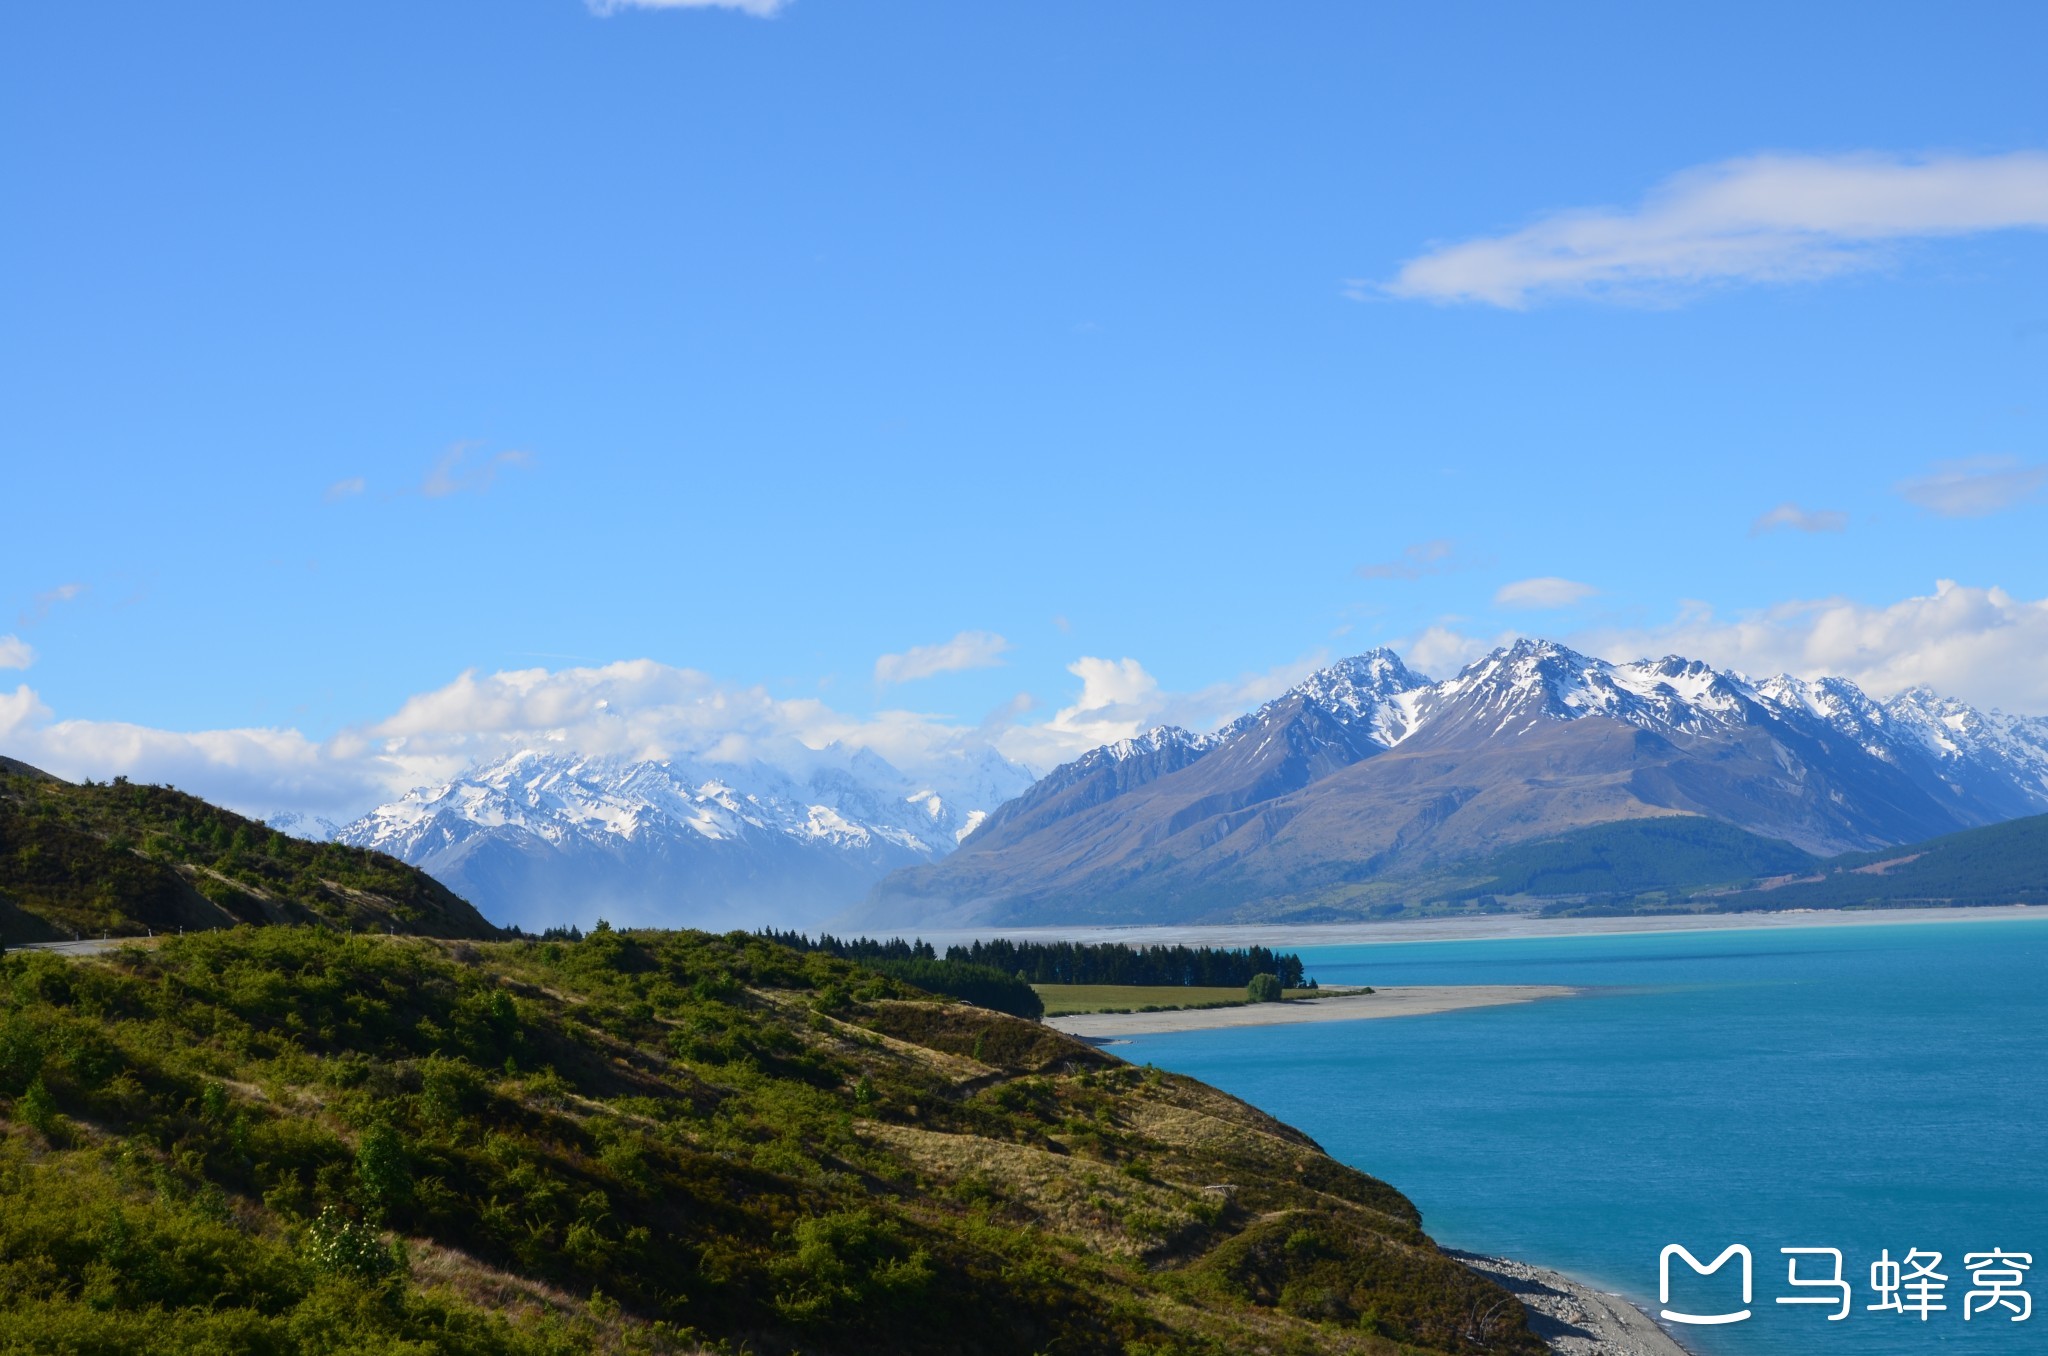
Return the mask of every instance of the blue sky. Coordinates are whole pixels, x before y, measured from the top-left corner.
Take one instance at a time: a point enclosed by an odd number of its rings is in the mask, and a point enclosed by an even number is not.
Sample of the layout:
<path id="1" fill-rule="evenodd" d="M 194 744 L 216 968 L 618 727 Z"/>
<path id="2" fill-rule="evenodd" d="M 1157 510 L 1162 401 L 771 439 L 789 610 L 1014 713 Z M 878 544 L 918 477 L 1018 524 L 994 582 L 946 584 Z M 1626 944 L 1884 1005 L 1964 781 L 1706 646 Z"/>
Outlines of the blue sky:
<path id="1" fill-rule="evenodd" d="M 506 701 L 649 701 L 695 730 L 728 709 L 783 735 L 953 747 L 986 738 L 1038 764 L 1154 719 L 1218 720 L 1323 659 L 1390 642 L 1439 673 L 1508 634 L 1552 634 L 1617 658 L 1673 649 L 1752 670 L 1840 671 L 1879 690 L 1926 680 L 1975 702 L 2048 713 L 2048 229 L 2048 12 L 2037 6 L 1716 6 L 1710 14 L 1629 6 L 786 3 L 589 7 L 579 1 L 28 6 L 0 45 L 0 248 L 0 485 L 0 748 L 74 773 L 158 775 L 258 810 L 297 804 L 339 813 L 505 739 L 578 724 Z"/>

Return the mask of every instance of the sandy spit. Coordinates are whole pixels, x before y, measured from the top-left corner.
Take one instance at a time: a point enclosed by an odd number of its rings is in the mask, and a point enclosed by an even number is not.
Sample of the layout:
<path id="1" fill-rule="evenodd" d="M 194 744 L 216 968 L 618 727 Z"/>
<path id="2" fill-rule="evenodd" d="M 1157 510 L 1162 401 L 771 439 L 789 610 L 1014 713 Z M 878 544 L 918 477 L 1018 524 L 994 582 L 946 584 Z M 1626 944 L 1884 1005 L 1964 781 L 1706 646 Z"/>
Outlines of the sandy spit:
<path id="1" fill-rule="evenodd" d="M 1356 992 L 1315 999 L 1291 999 L 1285 1002 L 1249 1004 L 1237 1007 L 1175 1010 L 1154 1012 L 1077 1014 L 1045 1018 L 1045 1025 L 1084 1039 L 1245 1027 L 1427 1015 L 1469 1008 L 1495 1006 L 1582 995 L 1586 990 L 1560 985 L 1458 985 L 1379 988 L 1371 993 Z"/>
<path id="2" fill-rule="evenodd" d="M 1450 1256 L 1506 1288 L 1521 1300 L 1529 1315 L 1531 1329 L 1559 1356 L 1687 1356 L 1686 1350 L 1635 1305 L 1617 1295 L 1600 1292 L 1563 1274 L 1512 1260 L 1447 1250 Z"/>

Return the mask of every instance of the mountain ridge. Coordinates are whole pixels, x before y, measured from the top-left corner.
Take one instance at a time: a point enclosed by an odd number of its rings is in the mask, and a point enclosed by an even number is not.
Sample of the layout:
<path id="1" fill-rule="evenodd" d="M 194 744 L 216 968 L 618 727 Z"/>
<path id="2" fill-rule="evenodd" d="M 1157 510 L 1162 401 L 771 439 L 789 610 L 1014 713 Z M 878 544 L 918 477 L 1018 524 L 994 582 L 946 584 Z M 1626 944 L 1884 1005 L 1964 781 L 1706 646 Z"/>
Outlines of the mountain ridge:
<path id="1" fill-rule="evenodd" d="M 344 845 L 301 841 L 173 788 L 115 780 L 73 784 L 17 761 L 0 759 L 0 942 L 41 942 L 216 929 L 241 924 L 318 924 L 344 929 L 483 940 L 501 934 L 470 905 L 433 878 L 386 855 Z"/>
<path id="2" fill-rule="evenodd" d="M 984 813 L 1029 784 L 1030 774 L 992 751 L 959 758 L 932 777 L 906 774 L 869 749 L 808 751 L 795 765 L 601 757 L 528 749 L 508 754 L 439 784 L 421 787 L 334 831 L 334 841 L 387 852 L 427 871 L 502 922 L 533 928 L 606 919 L 621 925 L 724 927 L 813 923 L 845 906 L 890 870 L 943 856 L 979 824 Z"/>
<path id="3" fill-rule="evenodd" d="M 1355 915 L 1398 893 L 1397 882 L 1511 846 L 1617 820 L 1698 814 L 1821 856 L 1892 845 L 2048 810 L 2048 721 L 1984 712 L 1918 687 L 1880 703 L 1843 679 L 1752 678 L 1677 655 L 1612 664 L 1545 640 L 1522 640 L 1477 659 L 1446 680 L 1428 681 L 1386 649 L 1340 661 L 1210 735 L 1164 730 L 1090 751 L 998 810 L 951 857 L 890 875 L 844 921 L 873 926 L 1212 921 Z"/>

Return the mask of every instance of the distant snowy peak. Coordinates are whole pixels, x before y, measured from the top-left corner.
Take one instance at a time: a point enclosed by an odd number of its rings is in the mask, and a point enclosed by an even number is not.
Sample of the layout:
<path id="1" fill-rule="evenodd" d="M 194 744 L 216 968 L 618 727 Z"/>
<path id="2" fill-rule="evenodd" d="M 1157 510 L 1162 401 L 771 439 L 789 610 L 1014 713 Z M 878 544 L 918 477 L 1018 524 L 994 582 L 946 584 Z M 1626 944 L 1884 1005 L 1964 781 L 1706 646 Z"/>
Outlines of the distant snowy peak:
<path id="1" fill-rule="evenodd" d="M 1402 695 L 1430 685 L 1430 680 L 1410 670 L 1399 656 L 1389 649 L 1381 648 L 1339 662 L 1314 673 L 1290 690 L 1289 695 L 1298 695 L 1334 714 L 1367 720 L 1387 704 Z"/>
<path id="2" fill-rule="evenodd" d="M 342 827 L 330 819 L 293 812 L 282 812 L 268 817 L 265 821 L 267 827 L 289 836 L 305 840 L 319 842 L 333 840 Z"/>
<path id="3" fill-rule="evenodd" d="M 1291 721 L 1299 712 L 1310 711 L 1347 731 L 1344 739 L 1382 748 L 1398 743 L 1413 730 L 1417 712 L 1416 698 L 1431 687 L 1430 680 L 1414 672 L 1392 651 L 1382 648 L 1339 661 L 1314 673 L 1269 702 L 1204 738 L 1208 747 L 1217 747 L 1255 728 L 1277 721 Z"/>
<path id="4" fill-rule="evenodd" d="M 1210 736 L 1167 727 L 1093 751 L 1072 768 L 1152 756 L 1171 746 L 1186 760 L 1213 752 L 1261 726 L 1308 710 L 1367 738 L 1358 745 L 1360 755 L 1395 747 L 1427 733 L 1432 742 L 1466 742 L 1511 736 L 1541 723 L 1604 716 L 1671 738 L 1727 736 L 1755 726 L 1849 741 L 1866 755 L 1894 767 L 1939 779 L 2011 805 L 2015 814 L 2048 806 L 2048 719 L 1986 713 L 1920 686 L 1879 703 L 1848 679 L 1778 676 L 1756 680 L 1679 655 L 1614 664 L 1546 640 L 1528 639 L 1494 650 L 1440 683 L 1416 673 L 1390 650 L 1377 650 L 1332 664 Z"/>
<path id="5" fill-rule="evenodd" d="M 1186 765 L 1207 753 L 1223 736 L 1198 734 L 1177 726 L 1161 725 L 1139 735 L 1117 740 L 1090 750 L 1070 762 L 1059 765 L 1029 789 L 1023 800 L 1042 800 L 1063 789 L 1094 778 L 1107 776 L 1128 784 L 1133 777 L 1143 780 Z"/>
<path id="6" fill-rule="evenodd" d="M 421 860 L 480 834 L 530 838 L 556 846 L 635 843 L 653 836 L 681 835 L 709 842 L 730 842 L 764 835 L 855 851 L 886 847 L 928 858 L 951 850 L 992 807 L 1029 784 L 1029 773 L 1013 764 L 978 763 L 966 769 L 967 781 L 986 784 L 982 804 L 964 803 L 862 751 L 839 763 L 820 763 L 802 777 L 761 763 L 743 766 L 567 757 L 527 750 L 498 759 L 443 784 L 418 788 L 338 831 L 342 842 L 384 850 L 409 861 Z"/>
<path id="7" fill-rule="evenodd" d="M 1920 685 L 1901 691 L 1883 705 L 1884 714 L 1901 736 L 1913 740 L 1928 756 L 1943 764 L 1997 767 L 2032 792 L 2048 797 L 2048 718 L 2008 715 L 2000 711 L 1983 712 Z"/>
<path id="8" fill-rule="evenodd" d="M 1083 756 L 1082 762 L 1093 760 L 1120 763 L 1179 750 L 1202 751 L 1216 742 L 1216 736 L 1198 734 L 1177 726 L 1163 725 L 1137 736 L 1112 742 Z"/>

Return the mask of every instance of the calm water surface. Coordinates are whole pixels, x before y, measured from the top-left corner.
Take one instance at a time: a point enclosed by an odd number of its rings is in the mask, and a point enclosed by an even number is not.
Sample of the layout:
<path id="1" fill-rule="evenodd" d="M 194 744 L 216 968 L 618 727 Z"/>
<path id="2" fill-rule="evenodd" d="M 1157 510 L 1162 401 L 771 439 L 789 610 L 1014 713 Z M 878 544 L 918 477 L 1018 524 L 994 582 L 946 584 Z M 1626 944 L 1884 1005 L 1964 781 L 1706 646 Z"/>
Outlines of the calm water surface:
<path id="1" fill-rule="evenodd" d="M 1574 1273 L 1655 1307 L 1660 1248 L 1681 1242 L 1706 1262 L 1730 1243 L 1745 1243 L 1757 1259 L 1751 1321 L 1678 1335 L 1705 1356 L 1801 1356 L 1805 1353 L 2048 1352 L 2048 1311 L 2014 1324 L 2007 1310 L 1963 1320 L 1964 1253 L 2001 1248 L 2035 1255 L 2030 1293 L 2048 1303 L 2048 918 L 2010 921 L 1327 947 L 1302 951 L 1310 973 L 1328 984 L 1560 983 L 1598 987 L 1595 997 L 1413 1018 L 1139 1037 L 1117 1053 L 1211 1081 L 1305 1130 L 1339 1158 L 1390 1181 L 1417 1202 L 1433 1235 L 1450 1246 L 1516 1256 Z M 1948 1310 L 1921 1319 L 1870 1311 L 1869 1266 L 1885 1248 L 1895 1260 L 1914 1248 L 1942 1252 Z M 1826 1322 L 1827 1308 L 1777 1306 L 1787 1287 L 1785 1246 L 1841 1248 L 1856 1310 L 1843 1322 Z M 1693 1278 L 1679 1265 L 1672 1306 L 1707 1313 L 1740 1307 L 1730 1267 L 1712 1279 Z"/>

